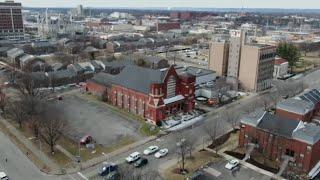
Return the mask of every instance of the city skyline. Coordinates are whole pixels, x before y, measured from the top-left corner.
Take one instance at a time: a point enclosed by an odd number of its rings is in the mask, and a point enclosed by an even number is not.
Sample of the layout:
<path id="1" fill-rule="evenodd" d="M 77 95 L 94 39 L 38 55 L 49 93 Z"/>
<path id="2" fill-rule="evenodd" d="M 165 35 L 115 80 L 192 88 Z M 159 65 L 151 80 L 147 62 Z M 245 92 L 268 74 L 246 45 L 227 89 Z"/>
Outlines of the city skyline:
<path id="1" fill-rule="evenodd" d="M 47 1 L 37 0 L 18 0 L 15 2 L 20 2 L 26 7 L 74 7 L 80 4 L 86 7 L 104 7 L 102 8 L 114 7 L 142 8 L 169 7 L 182 7 L 205 8 L 273 8 L 296 9 L 313 9 L 316 7 L 320 7 L 320 1 L 315 0 L 295 1 L 284 0 L 282 1 L 271 0 L 267 1 L 247 0 L 214 0 L 209 2 L 205 0 L 190 1 L 186 0 L 161 0 L 163 1 L 155 0 L 106 0 L 75 0 L 67 2 L 64 0 Z"/>

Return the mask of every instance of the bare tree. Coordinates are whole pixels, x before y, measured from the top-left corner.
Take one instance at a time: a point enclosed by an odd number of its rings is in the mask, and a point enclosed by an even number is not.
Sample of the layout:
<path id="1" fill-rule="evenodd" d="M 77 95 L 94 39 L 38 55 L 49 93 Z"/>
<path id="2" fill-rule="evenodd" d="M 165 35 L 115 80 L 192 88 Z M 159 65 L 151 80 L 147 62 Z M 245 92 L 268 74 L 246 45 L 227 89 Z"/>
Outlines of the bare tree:
<path id="1" fill-rule="evenodd" d="M 263 106 L 264 111 L 268 111 L 270 104 L 270 100 L 269 96 L 265 96 L 261 98 L 260 99 Z"/>
<path id="2" fill-rule="evenodd" d="M 35 137 L 38 137 L 39 133 L 40 120 L 41 122 L 42 118 L 39 117 L 43 110 L 44 106 L 43 107 L 44 103 L 43 100 L 35 96 L 31 96 L 25 95 L 27 96 L 22 96 L 21 101 L 20 101 L 23 111 L 25 114 L 25 116 L 30 123 L 31 124 L 29 124 L 33 131 Z"/>
<path id="3" fill-rule="evenodd" d="M 211 141 L 212 144 L 214 144 L 216 139 L 219 134 L 223 133 L 223 132 L 225 129 L 225 124 L 222 122 L 221 115 L 220 113 L 217 118 L 213 119 L 205 126 L 204 125 L 204 130 L 209 137 Z"/>
<path id="4" fill-rule="evenodd" d="M 52 106 L 48 105 L 47 104 L 43 112 L 40 117 L 44 120 L 40 121 L 39 132 L 41 136 L 41 137 L 50 147 L 51 153 L 54 154 L 54 147 L 56 143 L 60 138 L 63 134 L 63 132 L 65 132 L 67 125 L 66 121 L 61 117 L 57 114 L 61 114 L 57 110 L 57 109 Z"/>
<path id="5" fill-rule="evenodd" d="M 186 142 L 186 140 L 187 139 L 184 138 L 180 139 L 177 143 L 177 151 L 178 159 L 180 166 L 180 172 L 183 173 L 185 172 L 186 156 L 188 152 L 188 146 Z"/>
<path id="6" fill-rule="evenodd" d="M 5 93 L 4 92 L 2 87 L 0 87 L 0 108 L 3 114 L 5 113 L 5 107 L 6 109 L 8 99 Z"/>
<path id="7" fill-rule="evenodd" d="M 58 85 L 58 79 L 55 74 L 54 72 L 50 73 L 47 73 L 46 76 L 48 77 L 49 81 L 49 87 L 53 88 L 52 89 L 53 94 L 55 91 L 55 89 Z"/>
<path id="8" fill-rule="evenodd" d="M 195 136 L 192 134 L 188 134 L 184 135 L 185 137 L 185 145 L 186 143 L 188 153 L 190 158 L 192 157 L 192 152 L 194 151 L 195 147 L 196 140 L 196 136 Z"/>
<path id="9" fill-rule="evenodd" d="M 11 102 L 8 106 L 8 110 L 9 116 L 10 114 L 14 121 L 15 121 L 19 124 L 19 128 L 21 129 L 23 125 L 23 122 L 27 120 L 23 105 L 19 102 Z"/>
<path id="10" fill-rule="evenodd" d="M 235 112 L 231 112 L 227 110 L 224 110 L 222 113 L 222 117 L 226 122 L 230 123 L 233 129 L 236 129 L 239 125 L 239 119 L 240 113 Z"/>
<path id="11" fill-rule="evenodd" d="M 40 84 L 36 82 L 33 78 L 31 74 L 24 74 L 22 78 L 18 80 L 17 81 L 17 86 L 22 96 L 31 96 L 36 97 L 40 96 L 40 92 L 39 87 L 40 89 Z"/>

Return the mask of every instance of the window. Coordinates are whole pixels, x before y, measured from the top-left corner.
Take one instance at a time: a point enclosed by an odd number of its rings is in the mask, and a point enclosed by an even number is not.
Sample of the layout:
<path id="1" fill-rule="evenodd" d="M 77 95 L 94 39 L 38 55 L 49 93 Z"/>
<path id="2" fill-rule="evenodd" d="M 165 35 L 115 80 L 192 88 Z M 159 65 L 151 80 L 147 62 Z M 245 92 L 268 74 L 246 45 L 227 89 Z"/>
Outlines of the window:
<path id="1" fill-rule="evenodd" d="M 171 75 L 168 80 L 167 85 L 167 98 L 170 98 L 175 96 L 176 94 L 175 95 L 176 91 L 176 80 L 174 76 L 172 75 Z"/>

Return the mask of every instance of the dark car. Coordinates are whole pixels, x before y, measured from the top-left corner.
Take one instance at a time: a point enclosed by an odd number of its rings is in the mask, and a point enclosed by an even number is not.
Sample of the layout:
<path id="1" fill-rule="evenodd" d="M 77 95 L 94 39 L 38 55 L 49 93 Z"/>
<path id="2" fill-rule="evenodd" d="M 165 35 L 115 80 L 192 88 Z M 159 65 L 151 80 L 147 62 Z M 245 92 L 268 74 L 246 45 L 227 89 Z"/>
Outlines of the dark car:
<path id="1" fill-rule="evenodd" d="M 85 136 L 81 138 L 79 143 L 81 144 L 79 145 L 85 145 L 91 143 L 93 140 L 92 136 L 88 135 L 85 135 Z"/>
<path id="2" fill-rule="evenodd" d="M 120 180 L 120 175 L 118 171 L 115 171 L 110 173 L 105 177 L 104 178 L 103 180 Z"/>
<path id="3" fill-rule="evenodd" d="M 148 159 L 142 158 L 141 158 L 135 162 L 134 165 L 136 167 L 141 167 L 147 164 L 148 163 Z"/>
<path id="4" fill-rule="evenodd" d="M 103 162 L 103 164 L 99 167 L 98 172 L 99 175 L 101 176 L 105 176 L 111 173 L 112 172 L 116 172 L 118 169 L 118 165 L 114 164 L 115 163 Z"/>

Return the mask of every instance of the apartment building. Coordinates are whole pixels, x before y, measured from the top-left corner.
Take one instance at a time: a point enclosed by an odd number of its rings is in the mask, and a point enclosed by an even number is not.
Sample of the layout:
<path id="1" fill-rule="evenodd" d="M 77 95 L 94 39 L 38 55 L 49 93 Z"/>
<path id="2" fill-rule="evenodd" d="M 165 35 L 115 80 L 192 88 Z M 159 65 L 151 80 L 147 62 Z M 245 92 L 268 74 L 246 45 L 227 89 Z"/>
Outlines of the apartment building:
<path id="1" fill-rule="evenodd" d="M 227 75 L 228 67 L 229 49 L 229 42 L 224 41 L 220 41 L 218 42 L 214 42 L 210 44 L 209 57 L 209 69 L 214 71 L 216 72 L 218 76 L 225 76 Z"/>
<path id="2" fill-rule="evenodd" d="M 4 2 L 0 2 L 0 39 L 19 40 L 24 39 L 24 28 L 22 16 L 22 11 L 21 13 L 22 8 L 21 3 L 16 3 L 13 1 L 8 0 Z"/>
<path id="3" fill-rule="evenodd" d="M 228 66 L 227 75 L 228 77 L 237 79 L 239 76 L 239 71 L 241 56 L 241 51 L 243 44 L 244 46 L 246 36 L 244 31 L 238 30 L 232 30 L 234 31 L 230 31 L 230 45 L 229 49 Z"/>
<path id="4" fill-rule="evenodd" d="M 241 52 L 241 58 L 239 72 L 239 76 L 240 86 L 244 89 L 250 91 L 262 91 L 271 87 L 271 80 L 273 79 L 274 63 L 276 52 L 276 47 L 267 45 L 257 44 L 252 44 L 248 45 L 243 45 Z"/>

